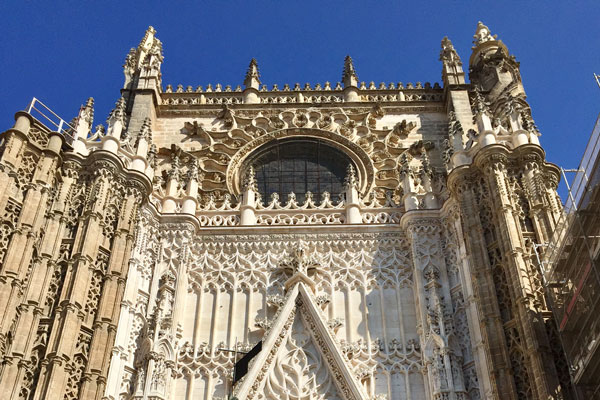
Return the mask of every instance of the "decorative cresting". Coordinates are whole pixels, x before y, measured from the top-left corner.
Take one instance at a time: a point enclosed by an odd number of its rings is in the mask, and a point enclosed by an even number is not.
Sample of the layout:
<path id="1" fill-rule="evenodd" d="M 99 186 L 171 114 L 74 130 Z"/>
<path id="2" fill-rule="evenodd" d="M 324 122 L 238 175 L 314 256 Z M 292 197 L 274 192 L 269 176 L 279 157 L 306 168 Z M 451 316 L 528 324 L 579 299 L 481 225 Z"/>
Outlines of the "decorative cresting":
<path id="1" fill-rule="evenodd" d="M 189 152 L 199 159 L 201 169 L 205 174 L 205 192 L 212 192 L 218 197 L 223 195 L 224 191 L 237 196 L 240 192 L 244 161 L 256 150 L 272 140 L 304 136 L 322 140 L 339 149 L 349 156 L 355 164 L 361 183 L 360 192 L 364 195 L 373 188 L 377 188 L 378 196 L 383 197 L 384 190 L 395 190 L 398 185 L 397 169 L 399 156 L 414 142 L 407 137 L 416 130 L 417 122 L 404 119 L 392 125 L 387 125 L 381 121 L 386 114 L 384 107 L 377 105 L 371 109 L 367 107 L 318 109 L 312 108 L 269 110 L 239 110 L 225 106 L 212 127 L 205 127 L 197 122 L 187 122 L 181 132 L 189 136 L 190 145 L 196 149 Z"/>

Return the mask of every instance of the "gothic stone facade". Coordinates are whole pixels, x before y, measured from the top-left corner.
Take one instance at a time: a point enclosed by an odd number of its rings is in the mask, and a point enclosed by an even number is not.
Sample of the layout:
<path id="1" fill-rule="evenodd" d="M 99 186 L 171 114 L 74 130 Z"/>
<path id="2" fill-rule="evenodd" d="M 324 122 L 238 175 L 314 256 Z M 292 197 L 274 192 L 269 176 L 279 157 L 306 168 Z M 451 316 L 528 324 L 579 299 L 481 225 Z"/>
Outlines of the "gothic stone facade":
<path id="1" fill-rule="evenodd" d="M 17 112 L 15 126 L 2 134 L 0 156 L 0 392 L 5 399 L 224 399 L 232 394 L 239 399 L 431 399 L 442 400 L 570 398 L 569 380 L 546 301 L 533 245 L 546 242 L 562 209 L 555 191 L 559 177 L 555 166 L 546 162 L 522 85 L 518 62 L 484 24 L 478 23 L 469 64 L 470 83 L 466 83 L 462 62 L 449 39 L 443 38 L 440 56 L 443 84 L 360 84 L 352 60 L 346 57 L 341 84 L 262 86 L 256 61 L 252 60 L 242 87 L 162 87 L 162 45 L 151 27 L 125 60 L 125 86 L 106 126 L 92 127 L 94 101 L 90 99 L 67 134 L 52 131 L 27 112 Z M 257 152 L 276 143 L 300 143 L 307 140 L 335 150 L 349 161 L 341 193 L 260 195 L 262 182 L 254 164 Z M 232 389 L 231 374 L 235 358 L 262 339 L 262 350 L 250 363 L 248 373 Z"/>

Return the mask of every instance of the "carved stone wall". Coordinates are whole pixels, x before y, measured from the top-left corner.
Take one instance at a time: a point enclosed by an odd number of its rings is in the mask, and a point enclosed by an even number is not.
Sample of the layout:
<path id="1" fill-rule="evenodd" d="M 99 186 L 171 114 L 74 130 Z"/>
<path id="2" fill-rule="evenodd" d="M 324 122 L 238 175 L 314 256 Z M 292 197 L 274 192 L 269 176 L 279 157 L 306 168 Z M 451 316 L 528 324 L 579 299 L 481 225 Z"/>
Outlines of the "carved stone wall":
<path id="1" fill-rule="evenodd" d="M 15 126 L 0 135 L 0 392 L 10 399 L 225 399 L 232 393 L 240 399 L 425 399 L 446 400 L 571 398 L 569 377 L 550 317 L 536 252 L 548 241 L 561 210 L 556 167 L 546 162 L 521 82 L 518 62 L 484 24 L 478 24 L 469 65 L 471 82 L 466 83 L 461 59 L 448 38 L 441 40 L 442 84 L 360 83 L 351 57 L 346 57 L 341 83 L 266 88 L 261 82 L 256 59 L 250 62 L 243 89 L 220 85 L 201 87 L 161 85 L 162 44 L 151 27 L 126 59 L 124 88 L 105 125 L 93 127 L 93 99 L 89 99 L 69 128 L 55 133 L 29 113 L 17 113 Z M 276 141 L 308 138 L 343 151 L 349 162 L 342 193 L 274 193 L 270 199 L 260 199 L 252 155 Z M 262 349 L 249 365 L 248 374 L 233 387 L 231 371 L 237 359 L 261 340 Z"/>

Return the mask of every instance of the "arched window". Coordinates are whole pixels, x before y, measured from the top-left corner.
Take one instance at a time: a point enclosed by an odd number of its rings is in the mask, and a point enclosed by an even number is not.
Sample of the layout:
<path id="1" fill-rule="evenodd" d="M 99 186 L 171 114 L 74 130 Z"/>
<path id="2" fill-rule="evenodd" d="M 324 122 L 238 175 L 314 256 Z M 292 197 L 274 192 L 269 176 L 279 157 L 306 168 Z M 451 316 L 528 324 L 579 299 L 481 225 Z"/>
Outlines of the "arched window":
<path id="1" fill-rule="evenodd" d="M 267 144 L 253 155 L 247 164 L 254 166 L 259 191 L 264 203 L 268 202 L 272 193 L 278 193 L 282 201 L 286 201 L 288 194 L 292 192 L 296 194 L 298 203 L 304 202 L 306 193 L 311 191 L 315 202 L 321 202 L 322 192 L 329 192 L 332 198 L 336 198 L 343 192 L 343 185 L 347 167 L 352 162 L 346 154 L 320 140 L 307 138 L 282 140 Z"/>

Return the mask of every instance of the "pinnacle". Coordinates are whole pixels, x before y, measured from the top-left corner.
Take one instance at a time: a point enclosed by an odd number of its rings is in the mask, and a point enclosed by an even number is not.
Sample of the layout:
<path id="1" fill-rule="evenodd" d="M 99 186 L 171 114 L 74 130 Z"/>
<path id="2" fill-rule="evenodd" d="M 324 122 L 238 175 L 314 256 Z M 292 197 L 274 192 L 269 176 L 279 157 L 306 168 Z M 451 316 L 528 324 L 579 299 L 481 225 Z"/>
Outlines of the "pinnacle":
<path id="1" fill-rule="evenodd" d="M 350 55 L 346 55 L 344 62 L 344 67 L 342 77 L 342 81 L 345 87 L 352 86 L 356 86 L 358 82 L 358 79 L 355 68 L 353 64 L 353 61 Z"/>
<path id="2" fill-rule="evenodd" d="M 247 88 L 250 87 L 256 89 L 258 89 L 261 83 L 260 78 L 260 74 L 258 68 L 258 64 L 256 59 L 252 58 L 246 73 L 245 78 L 243 83 Z"/>
<path id="3" fill-rule="evenodd" d="M 462 65 L 460 58 L 453 45 L 450 39 L 446 35 L 441 42 L 440 61 L 444 62 L 444 64 L 449 64 Z"/>
<path id="4" fill-rule="evenodd" d="M 484 24 L 480 20 L 478 22 L 475 34 L 473 37 L 474 38 L 473 43 L 475 48 L 484 43 L 489 41 L 493 41 L 497 39 L 497 35 L 492 35 L 490 29 Z"/>
<path id="5" fill-rule="evenodd" d="M 122 119 L 124 115 L 125 109 L 125 101 L 124 97 L 120 97 L 118 101 L 116 103 L 114 108 L 109 115 L 109 121 L 111 120 Z"/>

